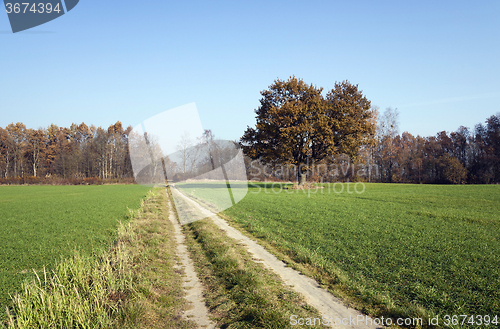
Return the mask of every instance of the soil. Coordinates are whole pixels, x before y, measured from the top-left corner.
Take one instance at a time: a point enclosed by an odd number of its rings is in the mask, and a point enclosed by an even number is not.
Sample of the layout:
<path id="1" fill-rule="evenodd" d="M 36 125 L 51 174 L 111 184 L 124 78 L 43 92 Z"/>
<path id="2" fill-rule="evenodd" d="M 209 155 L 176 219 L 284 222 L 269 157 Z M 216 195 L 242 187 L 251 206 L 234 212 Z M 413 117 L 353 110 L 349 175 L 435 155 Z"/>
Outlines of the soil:
<path id="1" fill-rule="evenodd" d="M 177 245 L 176 255 L 178 256 L 182 265 L 182 267 L 178 269 L 184 271 L 183 280 L 183 286 L 186 292 L 185 298 L 190 302 L 193 307 L 189 310 L 183 312 L 183 317 L 197 323 L 199 328 L 204 328 L 211 329 L 215 328 L 215 324 L 209 319 L 209 312 L 204 302 L 203 287 L 200 282 L 195 271 L 193 263 L 189 257 L 189 253 L 185 244 L 184 245 L 185 238 L 182 232 L 181 227 L 174 214 L 169 199 L 169 218 L 174 226 L 175 238 Z"/>

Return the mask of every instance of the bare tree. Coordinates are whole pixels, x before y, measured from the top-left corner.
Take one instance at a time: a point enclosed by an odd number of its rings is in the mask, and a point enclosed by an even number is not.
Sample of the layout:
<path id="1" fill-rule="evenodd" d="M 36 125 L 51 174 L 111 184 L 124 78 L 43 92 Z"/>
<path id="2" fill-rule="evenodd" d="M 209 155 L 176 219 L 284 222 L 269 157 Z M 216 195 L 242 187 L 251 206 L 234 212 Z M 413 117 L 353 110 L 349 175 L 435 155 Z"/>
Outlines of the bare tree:
<path id="1" fill-rule="evenodd" d="M 194 168 L 189 168 L 190 164 L 191 164 L 192 152 L 193 143 L 187 131 L 185 131 L 181 137 L 179 144 L 176 147 L 177 151 L 180 156 L 180 168 L 182 169 L 182 173 L 185 174 L 189 171 L 190 171 Z"/>
<path id="2" fill-rule="evenodd" d="M 386 136 L 388 136 L 391 138 L 395 138 L 399 133 L 399 112 L 397 109 L 393 109 L 389 107 L 384 111 L 383 115 L 379 117 L 379 123 L 377 129 L 377 134 L 379 138 Z"/>
<path id="3" fill-rule="evenodd" d="M 376 158 L 380 169 L 381 181 L 393 182 L 394 169 L 397 147 L 395 140 L 399 133 L 399 113 L 397 109 L 387 108 L 379 119 L 379 123 L 377 127 L 377 141 Z"/>

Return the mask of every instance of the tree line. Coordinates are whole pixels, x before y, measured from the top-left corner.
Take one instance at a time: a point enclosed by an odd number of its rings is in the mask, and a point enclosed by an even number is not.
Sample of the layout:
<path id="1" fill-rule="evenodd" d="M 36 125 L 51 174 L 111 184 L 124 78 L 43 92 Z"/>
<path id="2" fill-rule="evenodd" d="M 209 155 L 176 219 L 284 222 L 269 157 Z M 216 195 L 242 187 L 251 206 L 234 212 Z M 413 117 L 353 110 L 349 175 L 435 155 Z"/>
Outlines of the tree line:
<path id="1" fill-rule="evenodd" d="M 302 184 L 307 180 L 316 182 L 357 181 L 410 183 L 459 184 L 467 183 L 478 184 L 500 183 L 500 114 L 491 116 L 484 124 L 477 124 L 472 130 L 463 126 L 450 133 L 443 131 L 428 137 L 414 136 L 407 132 L 400 134 L 398 127 L 398 111 L 388 108 L 382 115 L 362 93 L 357 86 L 345 81 L 335 84 L 335 88 L 323 96 L 321 88 L 307 84 L 294 76 L 285 81 L 277 79 L 267 90 L 261 92 L 260 106 L 256 110 L 256 128 L 248 127 L 239 142 L 248 158 L 247 167 L 250 179 L 259 180 L 270 179 L 291 181 L 295 180 Z"/>
<path id="2" fill-rule="evenodd" d="M 19 122 L 9 124 L 4 128 L 0 127 L 0 184 L 100 184 L 105 182 L 150 184 L 152 182 L 164 182 L 165 173 L 170 181 L 181 181 L 198 176 L 208 179 L 221 178 L 211 172 L 225 164 L 224 170 L 230 171 L 233 176 L 230 160 L 235 157 L 238 151 L 238 146 L 236 142 L 216 140 L 211 130 L 205 130 L 202 135 L 196 138 L 197 143 L 183 135 L 174 154 L 164 155 L 155 135 L 138 135 L 131 126 L 124 129 L 121 122 L 117 122 L 106 129 L 92 125 L 88 127 L 85 123 L 73 124 L 69 127 L 59 127 L 53 124 L 46 128 L 32 129 Z M 134 176 L 134 162 L 139 172 Z"/>
<path id="3" fill-rule="evenodd" d="M 0 183 L 42 183 L 46 181 L 59 181 L 65 183 L 92 183 L 104 181 L 133 181 L 133 173 L 129 155 L 128 136 L 132 128 L 124 128 L 119 121 L 105 129 L 93 125 L 89 127 L 85 123 L 73 124 L 69 127 L 59 127 L 53 124 L 46 128 L 32 129 L 27 127 L 22 123 L 11 123 L 4 128 L 0 127 Z"/>
<path id="4" fill-rule="evenodd" d="M 369 155 L 378 166 L 378 174 L 374 178 L 381 182 L 397 182 L 420 183 L 455 184 L 469 183 L 474 184 L 483 184 L 500 183 L 500 113 L 491 116 L 483 123 L 478 124 L 472 129 L 462 126 L 453 132 L 442 131 L 433 136 L 426 137 L 414 136 L 406 131 L 399 135 L 397 125 L 397 110 L 388 108 L 380 118 L 377 136 L 377 144 L 371 151 Z M 366 155 L 363 161 L 367 162 Z"/>
<path id="5" fill-rule="evenodd" d="M 256 110 L 257 120 L 255 128 L 248 127 L 239 142 L 218 143 L 210 130 L 206 130 L 196 146 L 185 136 L 181 138 L 176 153 L 166 156 L 158 152 L 163 160 L 150 167 L 153 173 L 143 172 L 147 176 L 166 169 L 168 179 L 181 180 L 195 176 L 208 175 L 219 163 L 227 163 L 237 152 L 236 147 L 241 147 L 246 155 L 247 172 L 250 180 L 295 180 L 304 185 L 306 180 L 319 182 L 352 181 L 389 182 L 397 183 L 478 184 L 500 183 L 500 113 L 487 118 L 484 124 L 478 124 L 472 129 L 462 126 L 450 133 L 443 131 L 428 137 L 414 136 L 407 132 L 399 134 L 397 110 L 387 109 L 381 114 L 362 93 L 358 86 L 345 81 L 338 83 L 324 97 L 322 88 L 306 84 L 300 79 L 291 76 L 287 81 L 277 80 L 268 89 L 261 92 L 260 107 Z M 134 174 L 129 147 L 142 150 L 137 154 L 149 154 L 135 136 L 132 127 L 125 128 L 118 121 L 106 129 L 83 123 L 61 128 L 53 124 L 46 128 L 31 129 L 18 122 L 0 128 L 0 184 L 60 182 L 70 184 L 99 183 L 106 181 L 134 183 Z"/>

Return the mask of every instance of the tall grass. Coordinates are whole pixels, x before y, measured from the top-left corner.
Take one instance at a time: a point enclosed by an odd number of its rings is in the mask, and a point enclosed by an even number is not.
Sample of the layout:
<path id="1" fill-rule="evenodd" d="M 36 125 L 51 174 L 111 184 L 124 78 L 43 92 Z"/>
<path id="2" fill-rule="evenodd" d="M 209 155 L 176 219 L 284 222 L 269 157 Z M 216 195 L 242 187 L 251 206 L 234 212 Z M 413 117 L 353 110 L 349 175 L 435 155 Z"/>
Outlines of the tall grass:
<path id="1" fill-rule="evenodd" d="M 34 271 L 35 277 L 32 281 L 23 283 L 21 293 L 12 296 L 13 305 L 7 309 L 7 328 L 103 328 L 120 327 L 126 324 L 128 318 L 140 312 L 128 297 L 132 295 L 134 288 L 129 256 L 124 245 L 124 240 L 130 238 L 130 228 L 120 223 L 118 242 L 110 252 L 92 256 L 85 256 L 77 252 L 73 256 L 58 263 L 54 270 L 38 272 Z"/>

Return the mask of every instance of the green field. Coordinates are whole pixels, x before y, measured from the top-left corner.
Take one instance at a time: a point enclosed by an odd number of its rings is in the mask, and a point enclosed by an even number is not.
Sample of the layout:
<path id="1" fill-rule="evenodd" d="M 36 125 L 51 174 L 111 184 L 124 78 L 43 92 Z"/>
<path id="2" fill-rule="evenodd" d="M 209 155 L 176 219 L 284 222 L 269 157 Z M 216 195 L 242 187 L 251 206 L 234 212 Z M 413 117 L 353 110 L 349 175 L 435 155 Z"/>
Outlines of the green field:
<path id="1" fill-rule="evenodd" d="M 348 193 L 346 185 L 342 193 L 334 193 L 333 185 L 324 185 L 323 189 L 306 191 L 280 190 L 278 184 L 271 190 L 271 184 L 258 184 L 250 188 L 248 195 L 239 203 L 223 213 L 245 230 L 268 243 L 280 253 L 300 264 L 305 264 L 320 281 L 334 291 L 375 315 L 408 316 L 453 315 L 457 314 L 480 315 L 497 315 L 500 323 L 500 185 L 474 186 L 469 185 L 453 186 L 382 184 L 367 184 L 363 193 Z M 216 199 L 215 194 L 199 184 L 193 187 L 194 194 L 206 199 Z M 349 190 L 355 191 L 352 183 Z M 340 192 L 340 184 L 335 191 Z M 363 188 L 358 185 L 358 192 Z"/>
<path id="2" fill-rule="evenodd" d="M 50 268 L 63 257 L 72 256 L 75 249 L 85 254 L 90 254 L 92 250 L 108 247 L 116 232 L 118 221 L 125 221 L 129 213 L 127 208 L 134 209 L 139 207 L 141 199 L 144 198 L 149 188 L 138 185 L 105 185 L 103 186 L 0 186 L 0 242 L 0 304 L 4 310 L 4 305 L 10 301 L 8 294 L 19 291 L 22 280 L 33 273 L 31 269 L 40 270 L 44 267 Z"/>

